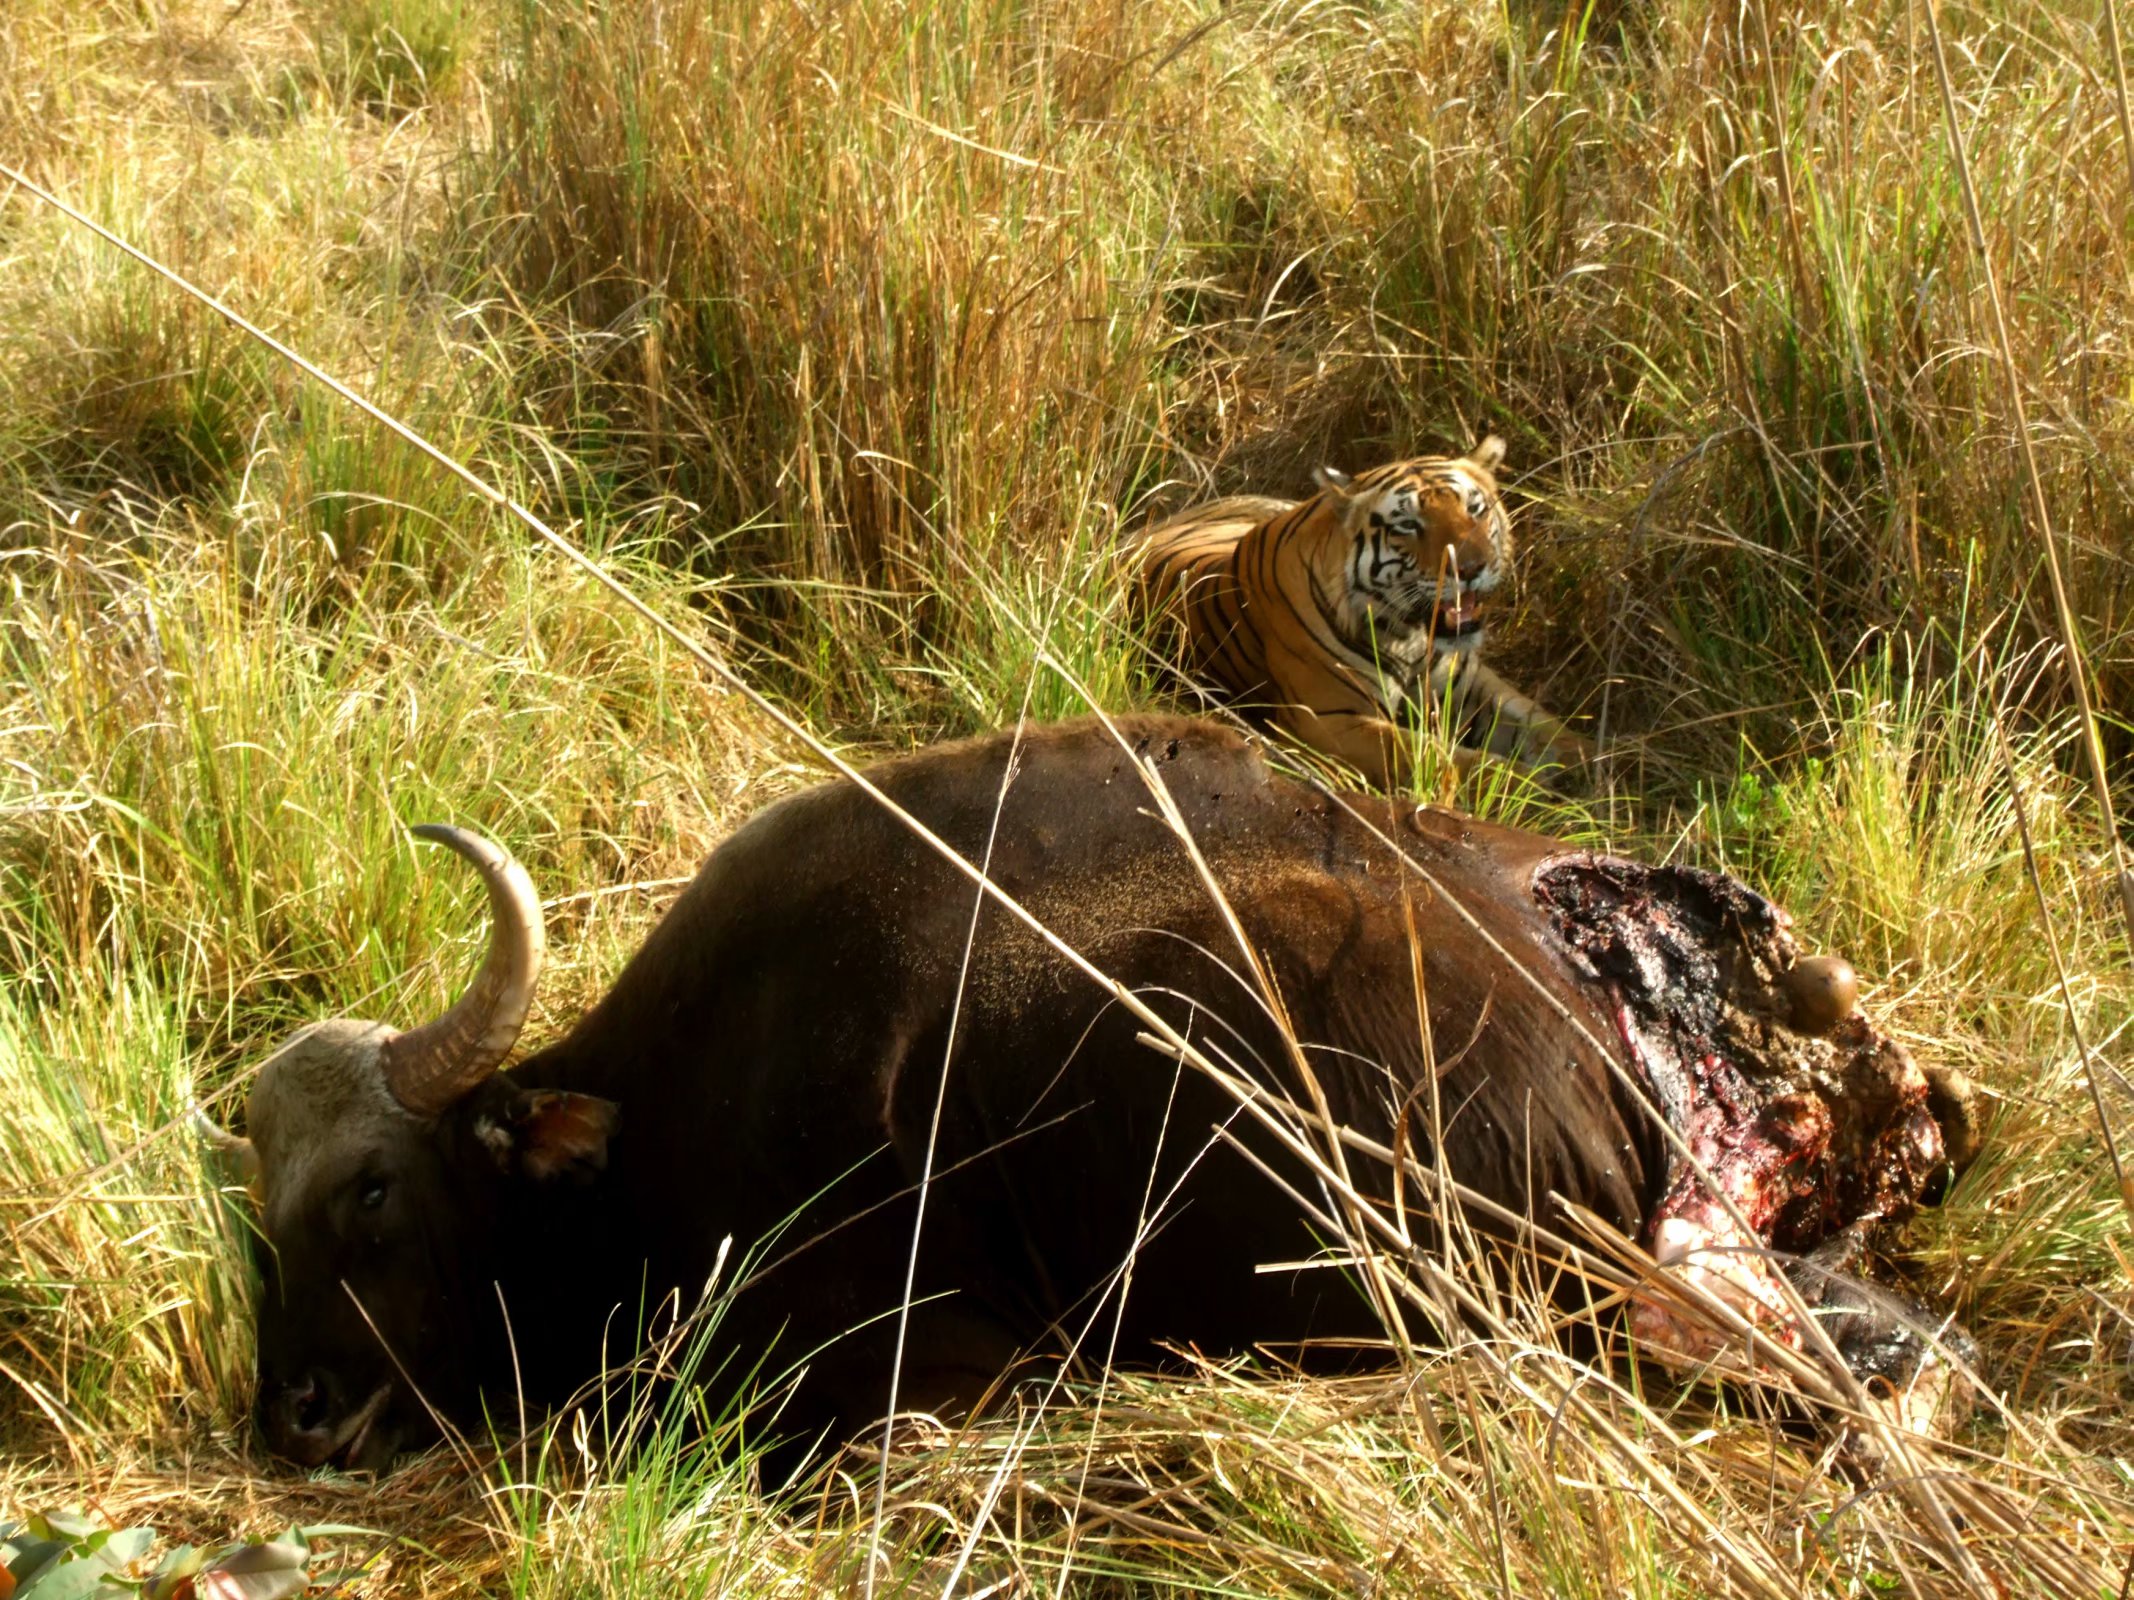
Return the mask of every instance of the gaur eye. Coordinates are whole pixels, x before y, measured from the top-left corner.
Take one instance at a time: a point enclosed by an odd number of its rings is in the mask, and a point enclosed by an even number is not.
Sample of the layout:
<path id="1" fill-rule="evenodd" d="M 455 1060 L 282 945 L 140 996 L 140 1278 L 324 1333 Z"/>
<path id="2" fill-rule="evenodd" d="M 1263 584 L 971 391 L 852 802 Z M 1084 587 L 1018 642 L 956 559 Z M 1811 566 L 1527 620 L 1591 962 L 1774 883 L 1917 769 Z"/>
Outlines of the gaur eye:
<path id="1" fill-rule="evenodd" d="M 388 1186 L 386 1180 L 381 1177 L 367 1177 L 360 1181 L 357 1195 L 359 1207 L 366 1211 L 373 1211 L 381 1207 L 385 1199 Z"/>

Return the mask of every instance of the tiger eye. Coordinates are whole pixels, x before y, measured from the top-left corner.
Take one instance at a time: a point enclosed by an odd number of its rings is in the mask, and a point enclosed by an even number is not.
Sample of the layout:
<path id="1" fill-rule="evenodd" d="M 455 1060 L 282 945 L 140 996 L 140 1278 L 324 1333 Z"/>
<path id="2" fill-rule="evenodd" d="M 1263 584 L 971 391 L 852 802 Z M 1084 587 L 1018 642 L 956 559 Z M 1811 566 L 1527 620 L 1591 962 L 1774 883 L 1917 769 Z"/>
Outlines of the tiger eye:
<path id="1" fill-rule="evenodd" d="M 1801 959 L 1780 977 L 1780 985 L 1790 1004 L 1792 1026 L 1813 1035 L 1827 1034 L 1853 1015 L 1858 1006 L 1858 979 L 1850 963 L 1837 956 L 1814 956 Z"/>

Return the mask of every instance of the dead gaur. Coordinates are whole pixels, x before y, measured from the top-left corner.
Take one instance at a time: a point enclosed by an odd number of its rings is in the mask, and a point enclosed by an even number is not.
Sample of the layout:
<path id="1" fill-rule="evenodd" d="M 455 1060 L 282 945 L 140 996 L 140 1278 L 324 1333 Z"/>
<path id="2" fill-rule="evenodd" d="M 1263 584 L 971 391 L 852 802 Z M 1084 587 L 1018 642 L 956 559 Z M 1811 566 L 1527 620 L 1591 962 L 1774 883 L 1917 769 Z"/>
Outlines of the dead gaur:
<path id="1" fill-rule="evenodd" d="M 955 1415 L 1025 1358 L 1054 1356 L 1083 1330 L 1122 1359 L 1375 1333 L 1376 1318 L 1347 1273 L 1257 1270 L 1323 1249 L 1292 1199 L 1212 1130 L 1223 1127 L 1303 1192 L 1316 1180 L 1215 1081 L 1144 1044 L 1149 1022 L 971 884 L 855 785 L 837 781 L 770 805 L 722 844 L 601 999 L 565 1035 L 500 1073 L 528 1010 L 542 950 L 538 901 L 524 872 L 495 846 L 453 829 L 432 833 L 483 874 L 496 921 L 488 964 L 450 1013 L 413 1031 L 342 1019 L 304 1029 L 261 1068 L 238 1153 L 255 1167 L 262 1210 L 258 1423 L 273 1449 L 307 1466 L 377 1467 L 436 1432 L 431 1410 L 462 1423 L 559 1404 L 627 1350 L 650 1307 L 696 1301 L 729 1238 L 763 1258 L 720 1322 L 716 1385 L 804 1362 L 780 1428 L 852 1430 L 885 1409 L 922 1173 L 931 1172 L 898 1395 L 904 1406 Z M 1332 797 L 1272 772 L 1243 738 L 1206 720 L 1141 716 L 996 735 L 877 764 L 868 777 L 1182 1035 L 1259 1086 L 1306 1099 L 1292 1047 L 1198 867 L 1152 801 L 1139 761 L 1160 777 L 1222 891 L 1334 1118 L 1383 1145 L 1396 1139 L 1510 1214 L 1554 1225 L 1552 1194 L 1587 1208 L 1729 1296 L 1778 1341 L 1802 1339 L 1767 1248 L 1798 1254 L 1900 1219 L 1974 1140 L 1962 1081 L 1930 1079 L 1858 1010 L 1849 968 L 1801 956 L 1779 910 L 1729 878 L 1607 857 L 1450 813 L 1362 796 Z M 1711 1337 L 1656 1302 L 1639 1302 L 1631 1324 L 1650 1347 L 1696 1358 Z M 1708 1190 L 1666 1135 L 1671 1128 L 1717 1183 Z"/>

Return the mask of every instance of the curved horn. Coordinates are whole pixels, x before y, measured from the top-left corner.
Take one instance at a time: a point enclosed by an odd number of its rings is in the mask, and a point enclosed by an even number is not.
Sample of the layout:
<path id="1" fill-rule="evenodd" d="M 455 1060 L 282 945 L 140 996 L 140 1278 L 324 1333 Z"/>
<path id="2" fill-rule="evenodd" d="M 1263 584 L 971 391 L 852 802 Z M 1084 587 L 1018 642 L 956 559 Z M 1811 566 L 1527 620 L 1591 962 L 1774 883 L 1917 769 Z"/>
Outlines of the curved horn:
<path id="1" fill-rule="evenodd" d="M 529 1012 L 545 946 L 540 904 L 528 874 L 507 852 L 477 834 L 442 824 L 420 824 L 410 830 L 417 837 L 442 844 L 475 865 L 487 887 L 493 919 L 489 950 L 482 968 L 460 999 L 445 1014 L 422 1026 L 393 1036 L 380 1049 L 388 1089 L 402 1106 L 418 1115 L 437 1115 L 487 1078 L 508 1054 Z"/>
<path id="2" fill-rule="evenodd" d="M 257 1182 L 260 1174 L 260 1159 L 251 1139 L 230 1132 L 214 1120 L 196 1100 L 190 1103 L 190 1117 L 197 1136 L 222 1159 L 228 1163 L 233 1175 L 248 1188 Z"/>

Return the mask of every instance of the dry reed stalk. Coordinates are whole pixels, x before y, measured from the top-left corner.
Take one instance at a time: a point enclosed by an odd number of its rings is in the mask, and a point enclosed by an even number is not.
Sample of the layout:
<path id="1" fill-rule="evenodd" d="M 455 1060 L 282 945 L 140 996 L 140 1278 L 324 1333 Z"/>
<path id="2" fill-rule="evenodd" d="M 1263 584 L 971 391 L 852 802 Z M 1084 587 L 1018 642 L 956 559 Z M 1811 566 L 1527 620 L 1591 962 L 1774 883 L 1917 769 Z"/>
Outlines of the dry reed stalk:
<path id="1" fill-rule="evenodd" d="M 452 474 L 477 496 L 510 515 L 682 650 L 897 820 L 933 852 L 1168 1043 L 1182 1052 L 1190 1063 L 1220 1083 L 1230 1076 L 1175 1030 L 1137 994 L 1109 976 L 940 837 L 882 791 L 844 757 L 695 639 L 652 609 L 606 569 L 536 515 L 406 424 L 167 266 L 3 163 L 0 174 L 204 305 Z"/>
<path id="2" fill-rule="evenodd" d="M 2000 291 L 1958 115 L 1939 17 L 1939 0 L 1926 0 L 1925 11 L 1945 124 L 1960 183 L 1966 218 L 1986 290 L 2012 421 L 2020 449 L 2036 532 L 2046 563 L 2068 674 L 2075 696 L 2083 746 L 2107 851 L 2113 867 L 2129 957 L 2134 957 L 2134 872 L 2130 872 L 2118 827 L 2098 721 L 2091 694 L 2089 668 L 2062 569 Z M 2134 1220 L 2134 1188 L 2115 1163 L 2121 1201 L 2130 1218 Z M 2109 1127 L 2102 1129 L 2108 1148 L 2113 1144 Z M 2101 1120 L 2104 1113 L 2101 1097 L 2096 1104 Z M 2134 163 L 2134 143 L 2129 144 L 2130 163 Z"/>
<path id="3" fill-rule="evenodd" d="M 2037 862 L 2027 803 L 2011 746 L 1996 707 L 1993 726 L 2017 826 L 2026 874 L 2032 890 L 2066 1019 L 2081 1062 L 2092 1107 L 2123 1204 L 2134 1209 L 2134 1190 L 2124 1167 L 2098 1075 L 2096 1056 L 2088 1044 Z"/>
<path id="4" fill-rule="evenodd" d="M 2116 107 L 2122 136 L 2123 148 L 2128 165 L 2129 186 L 2125 193 L 2130 204 L 2134 204 L 2134 109 L 2130 109 L 2128 77 L 2124 55 L 2117 0 L 2105 0 L 2104 10 L 2116 98 Z M 2134 1580 L 2134 1566 L 2129 1567 L 2130 1580 Z"/>
<path id="5" fill-rule="evenodd" d="M 492 489 L 488 488 L 478 480 L 472 479 L 471 475 L 457 469 L 456 464 L 442 457 L 431 450 L 431 454 L 449 469 L 453 470 L 464 480 L 469 481 L 477 493 L 481 493 L 484 498 L 490 499 L 492 503 L 502 505 L 507 509 L 520 516 L 522 520 L 526 520 L 529 515 L 519 508 L 506 501 Z M 574 555 L 574 559 L 578 559 L 578 564 L 587 567 L 596 579 L 617 592 L 626 603 L 632 604 L 634 609 L 642 611 L 642 607 L 636 606 L 631 597 L 610 581 L 597 568 L 593 568 L 581 558 L 576 557 L 567 545 L 563 545 L 561 541 L 556 536 L 537 524 L 533 524 L 536 534 L 545 538 L 549 543 L 561 545 L 567 555 Z M 672 628 L 663 623 L 656 617 L 650 617 L 654 624 L 682 644 L 690 653 L 706 663 L 716 673 L 724 674 L 717 664 L 706 660 L 704 652 L 691 641 L 680 637 Z M 333 385 L 342 396 L 370 411 L 373 416 L 380 420 L 384 421 L 390 426 L 395 426 L 391 418 L 387 417 L 364 404 L 359 397 L 337 385 Z M 1287 1114 L 1293 1126 L 1301 1124 L 1308 1127 L 1311 1120 L 1308 1113 L 1301 1108 L 1295 1107 L 1289 1107 Z M 766 706 L 766 710 L 783 725 L 787 727 L 789 731 L 798 733 L 805 741 L 809 737 L 802 731 L 795 728 L 773 708 Z M 1393 1221 L 1392 1234 L 1401 1237 L 1408 1237 L 1410 1231 L 1406 1226 L 1403 1219 L 1396 1217 Z M 1376 1263 L 1384 1259 L 1382 1251 L 1374 1249 L 1366 1252 L 1364 1259 L 1369 1262 Z M 1321 1132 L 1335 1133 L 1341 1136 L 1340 1140 L 1337 1144 L 1337 1149 L 1340 1143 L 1348 1143 L 1349 1130 L 1344 1129 L 1334 1130 L 1322 1129 Z M 820 746 L 815 746 L 818 752 L 834 766 L 841 766 L 836 757 L 822 750 Z M 313 376 L 324 378 L 324 374 L 317 372 L 317 370 L 306 367 L 305 370 L 310 371 Z M 1405 1185 L 1396 1185 L 1396 1195 L 1403 1191 Z M 2134 146 L 2130 146 L 2130 160 L 2134 160 Z M 240 323 L 238 325 L 246 328 L 248 332 L 256 332 L 247 325 Z M 427 449 L 419 439 L 412 440 L 420 447 Z M 413 438 L 402 429 L 395 430 L 401 432 L 404 437 Z M 737 685 L 744 693 L 748 692 L 745 685 Z M 272 347 L 279 349 L 270 339 L 267 343 Z M 1769 68 L 1769 59 L 1767 54 L 1765 67 Z M 1344 1167 L 1341 1171 L 1343 1176 L 1347 1175 Z M 1449 1262 L 1446 1268 L 1440 1269 L 1449 1272 Z M 1349 1148 L 1355 1148 L 1354 1143 L 1349 1143 Z M 1175 1524 L 1162 1524 L 1167 1527 L 1175 1526 Z M 1759 24 L 1763 19 L 1759 11 Z M 283 355 L 288 356 L 288 352 L 282 350 Z M 216 306 L 218 312 L 223 308 Z M 815 742 L 807 740 L 812 746 Z M 330 385 L 332 380 L 328 379 L 326 380 Z M 1361 1213 L 1351 1213 L 1357 1216 Z M 1379 1270 L 1374 1266 L 1373 1271 Z M 300 362 L 299 366 L 306 365 Z M 756 698 L 751 694 L 752 699 Z"/>

